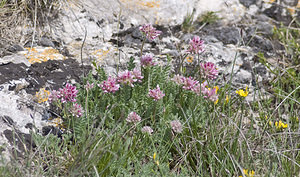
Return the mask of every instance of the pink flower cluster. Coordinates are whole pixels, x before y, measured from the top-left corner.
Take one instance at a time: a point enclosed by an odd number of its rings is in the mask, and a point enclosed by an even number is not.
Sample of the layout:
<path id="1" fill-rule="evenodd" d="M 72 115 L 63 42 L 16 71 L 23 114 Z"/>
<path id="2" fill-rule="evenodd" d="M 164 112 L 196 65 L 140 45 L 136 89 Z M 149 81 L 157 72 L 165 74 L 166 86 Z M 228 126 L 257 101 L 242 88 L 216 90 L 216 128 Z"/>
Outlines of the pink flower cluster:
<path id="1" fill-rule="evenodd" d="M 126 120 L 126 121 L 130 123 L 134 123 L 134 124 L 140 121 L 141 121 L 141 117 L 135 112 L 131 112 L 128 116 Z"/>
<path id="2" fill-rule="evenodd" d="M 76 99 L 78 91 L 76 88 L 77 87 L 70 84 L 68 82 L 64 88 L 60 88 L 59 91 L 55 90 L 52 91 L 49 96 L 49 101 L 50 103 L 55 102 L 60 100 L 63 103 L 72 102 L 76 102 Z M 80 104 L 74 103 L 72 106 L 69 110 L 72 115 L 77 117 L 81 117 L 82 115 L 83 110 Z"/>
<path id="3" fill-rule="evenodd" d="M 103 89 L 102 90 L 105 92 L 103 93 L 110 93 L 110 92 L 114 93 L 119 90 L 120 85 L 118 83 L 117 85 L 117 80 L 115 78 L 109 77 L 105 82 L 104 80 L 102 84 L 98 84 L 99 87 Z"/>
<path id="4" fill-rule="evenodd" d="M 153 129 L 152 128 L 148 126 L 145 126 L 140 130 L 144 133 L 148 133 L 150 136 L 153 132 Z"/>
<path id="5" fill-rule="evenodd" d="M 129 71 L 127 70 L 119 74 L 118 78 L 117 79 L 118 82 L 125 85 L 130 85 L 128 86 L 134 87 L 133 83 L 137 82 L 141 82 L 141 79 L 143 79 L 143 75 L 142 77 L 141 72 L 135 69 L 133 71 Z"/>
<path id="6" fill-rule="evenodd" d="M 201 84 L 199 84 L 199 81 L 195 80 L 191 77 L 186 78 L 186 77 L 178 75 L 175 75 L 172 79 L 176 84 L 181 85 L 182 85 L 182 88 L 186 90 L 190 90 L 197 94 L 198 95 L 203 95 L 203 97 L 215 102 L 218 100 L 218 95 L 217 93 L 218 87 L 212 88 L 214 89 L 208 88 L 208 85 L 206 81 Z"/>
<path id="7" fill-rule="evenodd" d="M 202 62 L 200 65 L 201 69 L 201 73 L 205 79 L 211 79 L 209 80 L 216 79 L 218 74 L 218 70 L 217 70 L 215 65 L 213 63 L 209 62 L 203 64 Z"/>
<path id="8" fill-rule="evenodd" d="M 183 129 L 182 130 L 182 125 L 180 121 L 178 120 L 174 120 L 170 122 L 171 127 L 174 132 L 177 133 L 181 133 Z"/>
<path id="9" fill-rule="evenodd" d="M 189 78 L 183 76 L 177 75 L 175 75 L 172 80 L 176 83 L 176 84 L 181 85 L 184 87 L 182 88 L 186 90 L 190 90 L 194 91 L 195 87 L 199 84 L 199 81 L 196 80 L 191 77 L 187 77 Z"/>
<path id="10" fill-rule="evenodd" d="M 157 101 L 163 98 L 165 95 L 160 89 L 159 85 L 157 85 L 156 89 L 151 90 L 150 88 L 149 91 L 148 96 L 152 98 L 156 101 Z"/>
<path id="11" fill-rule="evenodd" d="M 191 39 L 189 44 L 190 44 L 188 51 L 187 49 L 188 54 L 189 53 L 194 54 L 199 54 L 203 52 L 204 50 L 204 41 L 199 38 L 201 37 L 197 36 L 194 36 L 192 40 Z"/>
<path id="12" fill-rule="evenodd" d="M 74 105 L 69 109 L 71 110 L 69 110 L 72 115 L 72 116 L 76 117 L 74 116 L 79 117 L 81 117 L 83 112 L 83 110 L 80 104 L 74 103 L 76 104 L 72 104 Z"/>
<path id="13" fill-rule="evenodd" d="M 153 61 L 153 56 L 150 54 L 145 54 L 147 55 L 143 55 L 141 58 L 141 66 L 144 67 L 153 66 L 157 64 Z"/>
<path id="14" fill-rule="evenodd" d="M 143 77 L 140 71 L 135 68 L 133 71 L 129 71 L 127 70 L 119 74 L 117 78 L 110 77 L 101 84 L 98 84 L 98 85 L 104 92 L 105 93 L 114 93 L 119 90 L 120 86 L 120 84 L 128 85 L 132 87 L 134 87 L 133 83 L 138 82 L 142 82 Z"/>
<path id="15" fill-rule="evenodd" d="M 158 37 L 162 32 L 153 27 L 151 24 L 145 24 L 143 25 L 139 28 L 141 32 L 145 35 L 148 40 L 151 41 Z"/>
<path id="16" fill-rule="evenodd" d="M 49 97 L 49 101 L 50 103 L 53 102 L 60 100 L 62 103 L 69 102 L 76 102 L 76 98 L 77 96 L 78 90 L 76 90 L 76 86 L 70 85 L 72 84 L 67 83 L 65 87 L 64 88 L 60 88 L 59 91 L 54 90 L 50 93 Z"/>

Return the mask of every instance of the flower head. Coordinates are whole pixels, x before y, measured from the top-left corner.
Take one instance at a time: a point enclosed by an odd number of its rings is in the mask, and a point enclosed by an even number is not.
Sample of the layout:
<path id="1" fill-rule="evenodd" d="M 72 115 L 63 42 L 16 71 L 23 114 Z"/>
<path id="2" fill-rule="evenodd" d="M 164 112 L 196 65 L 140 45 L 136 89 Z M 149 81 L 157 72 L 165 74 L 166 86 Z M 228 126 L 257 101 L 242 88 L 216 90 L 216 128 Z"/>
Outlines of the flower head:
<path id="1" fill-rule="evenodd" d="M 147 55 L 143 55 L 141 58 L 141 66 L 143 67 L 147 67 L 156 65 L 156 64 L 153 60 L 153 56 L 150 54 L 145 54 Z"/>
<path id="2" fill-rule="evenodd" d="M 117 80 L 115 78 L 109 77 L 105 82 L 104 80 L 102 84 L 98 84 L 99 88 L 100 86 L 104 92 L 105 93 L 112 93 L 110 92 L 114 93 L 119 90 L 120 85 L 118 83 L 117 85 Z"/>
<path id="3" fill-rule="evenodd" d="M 151 90 L 150 88 L 149 91 L 148 96 L 152 98 L 156 101 L 157 101 L 164 97 L 165 95 L 160 89 L 159 85 L 157 85 L 156 89 Z"/>
<path id="4" fill-rule="evenodd" d="M 283 123 L 281 120 L 280 121 L 276 122 L 278 121 L 275 122 L 275 127 L 278 129 L 284 129 L 288 127 L 288 124 Z"/>
<path id="5" fill-rule="evenodd" d="M 211 89 L 212 88 L 207 88 L 205 91 L 205 93 L 203 97 L 208 99 L 216 103 L 218 102 L 218 96 L 217 92 L 219 88 L 220 87 L 216 86 L 215 87 Z"/>
<path id="6" fill-rule="evenodd" d="M 172 130 L 176 133 L 181 133 L 182 131 L 182 125 L 179 120 L 174 120 L 170 122 L 170 124 L 172 128 Z"/>
<path id="7" fill-rule="evenodd" d="M 65 87 L 61 89 L 59 89 L 61 97 L 61 101 L 62 103 L 69 102 L 76 102 L 76 98 L 77 96 L 78 90 L 76 90 L 76 86 L 70 85 L 72 84 L 67 83 Z"/>
<path id="8" fill-rule="evenodd" d="M 237 94 L 242 97 L 246 97 L 247 96 L 249 92 L 248 91 L 248 87 L 247 85 L 245 91 L 240 89 L 241 90 L 236 91 Z"/>
<path id="9" fill-rule="evenodd" d="M 201 84 L 199 84 L 195 85 L 192 91 L 194 91 L 197 95 L 206 94 L 208 89 L 207 86 L 207 84 L 208 86 L 207 81 L 206 81 Z"/>
<path id="10" fill-rule="evenodd" d="M 73 115 L 72 116 L 76 117 L 74 116 L 79 117 L 81 117 L 83 112 L 83 110 L 80 104 L 74 103 L 76 104 L 73 104 L 69 111 L 71 111 L 69 112 Z"/>
<path id="11" fill-rule="evenodd" d="M 183 84 L 183 80 L 185 80 L 182 78 L 184 77 L 178 74 L 176 75 L 174 75 L 174 76 L 171 80 L 175 82 L 175 83 L 179 85 Z"/>
<path id="12" fill-rule="evenodd" d="M 135 67 L 132 72 L 133 75 L 137 81 L 138 82 L 142 82 L 143 77 L 140 70 L 136 69 Z"/>
<path id="13" fill-rule="evenodd" d="M 137 80 L 134 75 L 133 75 L 131 71 L 126 70 L 126 71 L 123 72 L 119 74 L 117 79 L 119 83 L 121 83 L 125 85 L 130 85 L 128 86 L 134 87 L 133 83 L 137 81 Z"/>
<path id="14" fill-rule="evenodd" d="M 94 83 L 90 84 L 88 81 L 87 84 L 84 86 L 87 91 L 93 88 L 94 87 Z"/>
<path id="15" fill-rule="evenodd" d="M 201 73 L 204 77 L 206 79 L 216 79 L 218 74 L 218 70 L 217 70 L 215 65 L 213 63 L 209 62 L 203 64 L 202 62 L 200 65 L 201 69 Z"/>
<path id="16" fill-rule="evenodd" d="M 58 101 L 61 97 L 62 95 L 60 94 L 62 93 L 56 90 L 55 90 L 51 91 L 51 92 L 49 96 L 49 99 L 48 99 L 50 103 Z"/>
<path id="17" fill-rule="evenodd" d="M 140 130 L 144 133 L 148 133 L 150 136 L 153 132 L 153 129 L 152 128 L 148 126 L 145 126 Z"/>
<path id="18" fill-rule="evenodd" d="M 135 112 L 131 112 L 128 116 L 126 120 L 126 121 L 130 123 L 134 123 L 134 124 L 140 121 L 141 121 L 141 117 L 136 113 Z"/>
<path id="19" fill-rule="evenodd" d="M 199 81 L 195 80 L 191 77 L 185 78 L 187 77 L 183 77 L 181 78 L 183 85 L 183 89 L 188 90 L 194 90 L 195 88 L 199 83 Z"/>
<path id="20" fill-rule="evenodd" d="M 158 37 L 162 32 L 153 27 L 151 24 L 145 24 L 143 25 L 139 28 L 141 32 L 145 35 L 148 40 L 151 41 Z"/>
<path id="21" fill-rule="evenodd" d="M 187 49 L 188 54 L 189 53 L 194 54 L 199 54 L 203 52 L 204 50 L 204 41 L 199 38 L 201 37 L 197 36 L 194 36 L 192 40 L 191 39 L 189 44 L 190 44 L 188 51 Z"/>
<path id="22" fill-rule="evenodd" d="M 45 88 L 42 88 L 38 91 L 40 92 L 36 92 L 36 96 L 38 103 L 41 103 L 47 101 L 49 98 L 50 93 L 47 89 L 46 91 Z"/>
<path id="23" fill-rule="evenodd" d="M 250 173 L 248 169 L 243 169 L 243 172 L 246 177 L 254 177 L 255 173 L 254 170 L 251 170 Z M 239 177 L 241 177 L 240 175 Z"/>

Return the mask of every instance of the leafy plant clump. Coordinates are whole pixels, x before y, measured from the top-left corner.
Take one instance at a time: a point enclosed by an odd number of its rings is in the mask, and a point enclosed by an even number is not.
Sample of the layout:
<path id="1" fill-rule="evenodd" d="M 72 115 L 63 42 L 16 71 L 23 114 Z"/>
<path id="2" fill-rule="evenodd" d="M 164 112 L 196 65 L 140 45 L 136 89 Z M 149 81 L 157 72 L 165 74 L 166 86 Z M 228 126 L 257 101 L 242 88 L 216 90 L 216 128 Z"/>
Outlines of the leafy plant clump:
<path id="1" fill-rule="evenodd" d="M 182 64 L 178 73 L 171 73 L 171 58 L 167 57 L 169 62 L 162 65 L 158 64 L 154 56 L 150 54 L 143 54 L 143 47 L 145 42 L 155 40 L 162 33 L 148 24 L 140 28 L 145 39 L 141 48 L 140 66 L 136 65 L 135 59 L 131 58 L 126 70 L 115 75 L 107 75 L 102 68 L 98 67 L 96 77 L 90 73 L 87 77 L 83 78 L 83 85 L 66 84 L 63 88 L 51 92 L 48 99 L 52 107 L 53 117 L 60 120 L 56 125 L 62 135 L 58 136 L 49 133 L 46 137 L 37 134 L 33 134 L 38 148 L 28 154 L 28 160 L 19 170 L 12 170 L 11 166 L 4 172 L 15 175 L 70 176 L 243 176 L 292 176 L 298 174 L 300 157 L 296 150 L 299 149 L 300 143 L 293 134 L 299 129 L 297 116 L 290 122 L 270 114 L 271 108 L 258 116 L 253 115 L 251 104 L 247 104 L 247 99 L 253 91 L 249 88 L 233 89 L 230 82 L 221 84 L 216 81 L 218 77 L 218 70 L 215 64 L 204 60 L 200 57 L 204 51 L 204 41 L 198 36 L 193 37 L 190 41 L 184 59 L 188 56 L 195 58 L 196 71 L 191 74 L 185 72 L 185 68 Z M 43 97 L 49 94 L 41 88 L 41 93 L 36 93 L 41 103 L 47 100 Z"/>

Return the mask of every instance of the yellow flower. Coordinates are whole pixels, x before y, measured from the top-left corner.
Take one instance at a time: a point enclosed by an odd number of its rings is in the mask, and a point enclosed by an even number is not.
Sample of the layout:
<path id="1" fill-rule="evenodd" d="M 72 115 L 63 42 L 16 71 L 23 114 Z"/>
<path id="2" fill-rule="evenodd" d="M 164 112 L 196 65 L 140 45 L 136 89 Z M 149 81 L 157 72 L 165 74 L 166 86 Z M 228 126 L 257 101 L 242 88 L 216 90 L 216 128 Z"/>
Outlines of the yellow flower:
<path id="1" fill-rule="evenodd" d="M 156 153 L 153 154 L 153 158 L 155 161 L 156 157 Z"/>
<path id="2" fill-rule="evenodd" d="M 254 170 L 251 170 L 250 173 L 248 169 L 243 169 L 243 172 L 246 177 L 254 177 L 255 173 Z"/>
<path id="3" fill-rule="evenodd" d="M 275 127 L 278 129 L 282 129 L 280 128 L 284 129 L 288 127 L 288 124 L 283 123 L 281 120 L 278 122 L 276 120 L 275 125 Z"/>
<path id="4" fill-rule="evenodd" d="M 47 101 L 50 94 L 51 93 L 47 90 L 44 89 L 46 88 L 42 88 L 38 91 L 40 92 L 36 92 L 36 95 L 35 95 L 39 104 L 40 103 Z"/>
<path id="5" fill-rule="evenodd" d="M 246 97 L 247 96 L 249 92 L 248 91 L 248 85 L 245 90 L 246 91 L 239 89 L 241 90 L 236 91 L 237 94 L 242 97 Z"/>
<path id="6" fill-rule="evenodd" d="M 192 63 L 194 58 L 193 56 L 190 56 L 186 57 L 187 62 Z"/>
<path id="7" fill-rule="evenodd" d="M 231 97 L 231 96 L 226 95 L 225 102 L 226 100 L 226 105 L 228 103 Z"/>

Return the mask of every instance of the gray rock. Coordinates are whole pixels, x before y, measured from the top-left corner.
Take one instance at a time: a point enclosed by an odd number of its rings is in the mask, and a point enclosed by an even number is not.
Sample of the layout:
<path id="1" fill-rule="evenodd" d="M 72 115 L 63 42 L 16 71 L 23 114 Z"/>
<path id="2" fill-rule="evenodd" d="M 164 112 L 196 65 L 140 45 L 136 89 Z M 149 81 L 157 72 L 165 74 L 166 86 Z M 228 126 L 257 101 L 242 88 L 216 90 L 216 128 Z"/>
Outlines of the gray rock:
<path id="1" fill-rule="evenodd" d="M 215 36 L 217 39 L 221 41 L 225 44 L 237 44 L 241 39 L 240 33 L 240 29 L 236 27 L 221 27 L 211 32 L 210 33 L 210 34 Z"/>
<path id="2" fill-rule="evenodd" d="M 256 0 L 239 0 L 240 3 L 244 5 L 244 6 L 248 8 L 252 5 L 256 3 Z"/>
<path id="3" fill-rule="evenodd" d="M 46 37 L 42 37 L 39 41 L 39 43 L 38 44 L 45 47 L 50 47 L 55 48 L 55 46 L 53 42 L 48 38 Z"/>
<path id="4" fill-rule="evenodd" d="M 259 21 L 258 21 L 256 26 L 257 28 L 257 32 L 260 33 L 261 33 L 267 36 L 272 36 L 273 32 L 272 33 L 273 27 L 273 25 L 267 22 Z"/>
<path id="5" fill-rule="evenodd" d="M 271 41 L 260 36 L 256 35 L 251 39 L 251 40 L 249 44 L 249 46 L 254 47 L 256 47 L 256 50 L 261 51 L 265 51 L 269 52 L 273 50 L 273 45 Z"/>
<path id="6" fill-rule="evenodd" d="M 282 0 L 281 2 L 286 5 L 289 6 L 297 6 L 298 2 L 298 0 Z"/>
<path id="7" fill-rule="evenodd" d="M 8 51 L 15 53 L 19 51 L 24 51 L 24 48 L 21 46 L 17 44 L 13 45 L 8 48 Z"/>

